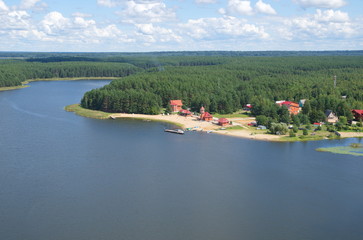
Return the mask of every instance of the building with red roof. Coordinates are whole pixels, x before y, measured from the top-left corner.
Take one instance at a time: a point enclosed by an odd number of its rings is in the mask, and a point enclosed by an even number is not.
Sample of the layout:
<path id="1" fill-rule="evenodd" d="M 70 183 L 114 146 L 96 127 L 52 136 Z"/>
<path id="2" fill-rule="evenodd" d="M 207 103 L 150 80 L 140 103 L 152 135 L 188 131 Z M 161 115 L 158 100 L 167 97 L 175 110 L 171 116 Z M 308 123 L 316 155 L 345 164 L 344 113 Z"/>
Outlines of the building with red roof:
<path id="1" fill-rule="evenodd" d="M 279 102 L 278 105 L 282 106 L 286 106 L 290 114 L 297 115 L 299 113 L 300 109 L 299 104 L 294 102 L 289 101 L 285 101 L 280 104 Z"/>
<path id="2" fill-rule="evenodd" d="M 355 120 L 360 121 L 358 120 L 363 120 L 363 110 L 359 110 L 356 109 L 352 110 L 352 112 L 354 116 Z"/>
<path id="3" fill-rule="evenodd" d="M 200 115 L 200 120 L 207 121 L 212 121 L 213 120 L 213 116 L 208 112 L 205 112 Z"/>
<path id="4" fill-rule="evenodd" d="M 192 116 L 192 114 L 189 110 L 181 109 L 179 113 L 181 116 L 187 116 L 185 117 L 189 116 Z"/>
<path id="5" fill-rule="evenodd" d="M 229 120 L 225 118 L 219 118 L 218 123 L 220 126 L 225 126 L 229 124 Z"/>
<path id="6" fill-rule="evenodd" d="M 172 109 L 172 112 L 179 112 L 182 108 L 182 100 L 170 100 L 170 104 Z"/>

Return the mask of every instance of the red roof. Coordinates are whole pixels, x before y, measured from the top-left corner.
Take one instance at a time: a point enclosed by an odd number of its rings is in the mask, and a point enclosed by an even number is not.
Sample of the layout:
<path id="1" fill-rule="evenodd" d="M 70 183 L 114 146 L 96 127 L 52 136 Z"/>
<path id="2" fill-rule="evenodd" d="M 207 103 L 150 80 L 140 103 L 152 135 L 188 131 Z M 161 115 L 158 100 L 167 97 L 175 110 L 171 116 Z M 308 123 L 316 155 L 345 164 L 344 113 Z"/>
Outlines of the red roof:
<path id="1" fill-rule="evenodd" d="M 186 114 L 190 114 L 192 113 L 188 110 L 182 109 L 181 111 L 180 109 L 180 113 Z"/>
<path id="2" fill-rule="evenodd" d="M 220 123 L 229 123 L 229 120 L 225 118 L 221 118 L 217 121 Z"/>
<path id="3" fill-rule="evenodd" d="M 288 101 L 284 101 L 286 102 L 282 102 L 281 105 L 290 105 L 294 104 L 298 105 L 299 104 L 294 102 Z"/>
<path id="4" fill-rule="evenodd" d="M 203 118 L 212 118 L 212 116 L 209 112 L 205 112 L 203 115 Z"/>
<path id="5" fill-rule="evenodd" d="M 353 109 L 352 112 L 354 112 L 360 115 L 363 115 L 363 110 L 359 110 Z"/>
<path id="6" fill-rule="evenodd" d="M 182 105 L 182 100 L 170 100 L 170 105 L 174 106 L 172 105 L 177 106 L 182 106 L 183 104 Z"/>

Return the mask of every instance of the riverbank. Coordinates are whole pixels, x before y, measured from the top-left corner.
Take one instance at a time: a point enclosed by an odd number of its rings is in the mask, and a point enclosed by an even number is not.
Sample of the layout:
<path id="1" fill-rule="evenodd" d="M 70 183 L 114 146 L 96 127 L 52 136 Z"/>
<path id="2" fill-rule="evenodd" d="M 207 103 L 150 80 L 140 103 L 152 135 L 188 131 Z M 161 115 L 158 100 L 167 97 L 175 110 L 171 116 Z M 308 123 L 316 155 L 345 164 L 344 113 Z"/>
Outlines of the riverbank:
<path id="1" fill-rule="evenodd" d="M 327 139 L 333 139 L 337 137 L 329 132 L 323 131 L 305 136 L 290 137 L 287 135 L 276 135 L 268 134 L 266 130 L 258 130 L 248 127 L 241 123 L 248 122 L 254 119 L 252 118 L 248 118 L 244 121 L 239 118 L 234 119 L 230 118 L 229 120 L 233 122 L 233 126 L 222 127 L 213 122 L 200 121 L 197 117 L 198 116 L 186 117 L 175 114 L 165 115 L 125 114 L 127 113 L 110 113 L 82 108 L 78 103 L 64 107 L 66 111 L 73 112 L 81 116 L 85 117 L 101 119 L 108 119 L 127 118 L 162 122 L 166 122 L 177 126 L 181 128 L 193 131 L 202 131 L 219 134 L 227 136 L 244 138 L 263 141 L 286 142 L 309 141 L 315 141 Z M 346 138 L 363 137 L 363 132 L 340 132 L 340 138 Z"/>
<path id="2" fill-rule="evenodd" d="M 196 116 L 188 117 L 181 116 L 176 114 L 164 115 L 151 115 L 137 114 L 115 113 L 107 113 L 100 111 L 91 110 L 82 108 L 79 104 L 75 104 L 64 107 L 66 111 L 73 112 L 81 116 L 85 117 L 101 119 L 110 119 L 127 118 L 162 122 L 166 122 L 177 126 L 184 129 L 188 129 L 192 131 L 204 131 L 204 132 L 220 134 L 226 136 L 244 138 L 256 140 L 267 141 L 283 142 L 300 141 L 304 140 L 297 138 L 289 139 L 287 135 L 277 135 L 267 134 L 266 130 L 257 130 L 253 128 L 249 128 L 238 123 L 238 118 L 233 126 L 222 127 L 212 122 L 202 121 L 198 120 Z M 253 118 L 247 118 L 249 122 Z M 229 119 L 234 123 L 234 119 Z M 313 139 L 316 140 L 322 140 L 320 139 Z"/>
<path id="3" fill-rule="evenodd" d="M 80 116 L 99 119 L 109 119 L 126 118 L 164 122 L 169 123 L 177 126 L 181 128 L 193 131 L 202 131 L 219 134 L 227 136 L 244 138 L 265 141 L 283 142 L 314 141 L 337 138 L 335 135 L 328 132 L 323 131 L 305 136 L 290 137 L 287 135 L 278 135 L 268 134 L 266 130 L 257 130 L 254 128 L 250 128 L 237 122 L 241 122 L 240 118 L 236 119 L 230 118 L 234 125 L 225 127 L 221 127 L 214 122 L 199 121 L 197 117 L 198 116 L 186 117 L 175 114 L 165 115 L 151 115 L 137 114 L 115 113 L 106 113 L 101 111 L 91 110 L 83 108 L 78 104 L 74 104 L 65 107 L 65 111 L 73 112 Z M 340 138 L 350 138 L 363 137 L 363 132 L 340 132 Z M 249 121 L 244 121 L 246 122 L 251 121 L 252 118 L 245 118 Z"/>
<path id="4" fill-rule="evenodd" d="M 20 83 L 23 84 L 18 86 L 4 87 L 0 87 L 0 91 L 6 91 L 20 89 L 24 88 L 29 87 L 28 83 L 39 81 L 69 81 L 88 80 L 112 80 L 120 78 L 118 77 L 77 77 L 73 78 L 47 78 L 29 79 Z"/>

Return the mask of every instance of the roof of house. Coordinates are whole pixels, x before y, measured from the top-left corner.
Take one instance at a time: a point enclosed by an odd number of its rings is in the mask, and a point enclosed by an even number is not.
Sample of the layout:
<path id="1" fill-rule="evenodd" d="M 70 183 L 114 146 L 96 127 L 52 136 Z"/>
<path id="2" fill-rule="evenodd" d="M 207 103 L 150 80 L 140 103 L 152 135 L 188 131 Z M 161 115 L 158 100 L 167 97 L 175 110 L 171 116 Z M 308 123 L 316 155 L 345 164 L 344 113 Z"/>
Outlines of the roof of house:
<path id="1" fill-rule="evenodd" d="M 211 118 L 212 116 L 209 112 L 205 112 L 203 115 L 203 118 Z"/>
<path id="2" fill-rule="evenodd" d="M 219 118 L 218 122 L 221 123 L 229 123 L 229 120 L 225 118 Z"/>
<path id="3" fill-rule="evenodd" d="M 171 105 L 174 106 L 172 105 L 182 106 L 183 104 L 182 105 L 182 100 L 170 100 L 170 105 Z"/>
<path id="4" fill-rule="evenodd" d="M 360 115 L 363 115 L 363 110 L 361 110 L 353 109 L 352 112 L 354 112 Z"/>
<path id="5" fill-rule="evenodd" d="M 332 110 L 326 110 L 325 113 L 326 118 L 327 117 L 331 114 L 333 113 L 334 114 Z"/>
<path id="6" fill-rule="evenodd" d="M 183 109 L 179 111 L 181 112 L 179 113 L 190 114 L 192 113 L 188 110 L 184 109 Z"/>
<path id="7" fill-rule="evenodd" d="M 297 105 L 299 104 L 294 102 L 288 101 L 284 101 L 286 102 L 282 102 L 281 105 Z"/>

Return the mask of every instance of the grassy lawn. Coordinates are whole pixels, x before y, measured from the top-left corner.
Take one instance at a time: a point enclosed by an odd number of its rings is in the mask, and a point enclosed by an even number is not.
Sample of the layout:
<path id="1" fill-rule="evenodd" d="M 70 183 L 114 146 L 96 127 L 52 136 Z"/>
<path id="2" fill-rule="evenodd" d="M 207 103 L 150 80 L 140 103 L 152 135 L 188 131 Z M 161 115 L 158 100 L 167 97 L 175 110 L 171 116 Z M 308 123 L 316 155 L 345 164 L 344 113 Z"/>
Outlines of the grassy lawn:
<path id="1" fill-rule="evenodd" d="M 240 113 L 226 114 L 219 114 L 217 113 L 213 114 L 213 117 L 222 118 L 245 118 L 250 117 L 252 116 L 245 114 L 247 113 L 238 112 Z"/>
<path id="2" fill-rule="evenodd" d="M 111 113 L 102 112 L 102 111 L 91 110 L 83 108 L 78 104 L 72 104 L 74 105 L 69 105 L 65 107 L 65 110 L 69 112 L 74 112 L 78 115 L 85 117 L 100 119 L 106 119 L 110 117 Z"/>
<path id="3" fill-rule="evenodd" d="M 232 126 L 230 127 L 226 127 L 226 130 L 246 130 L 246 129 L 240 126 Z"/>

